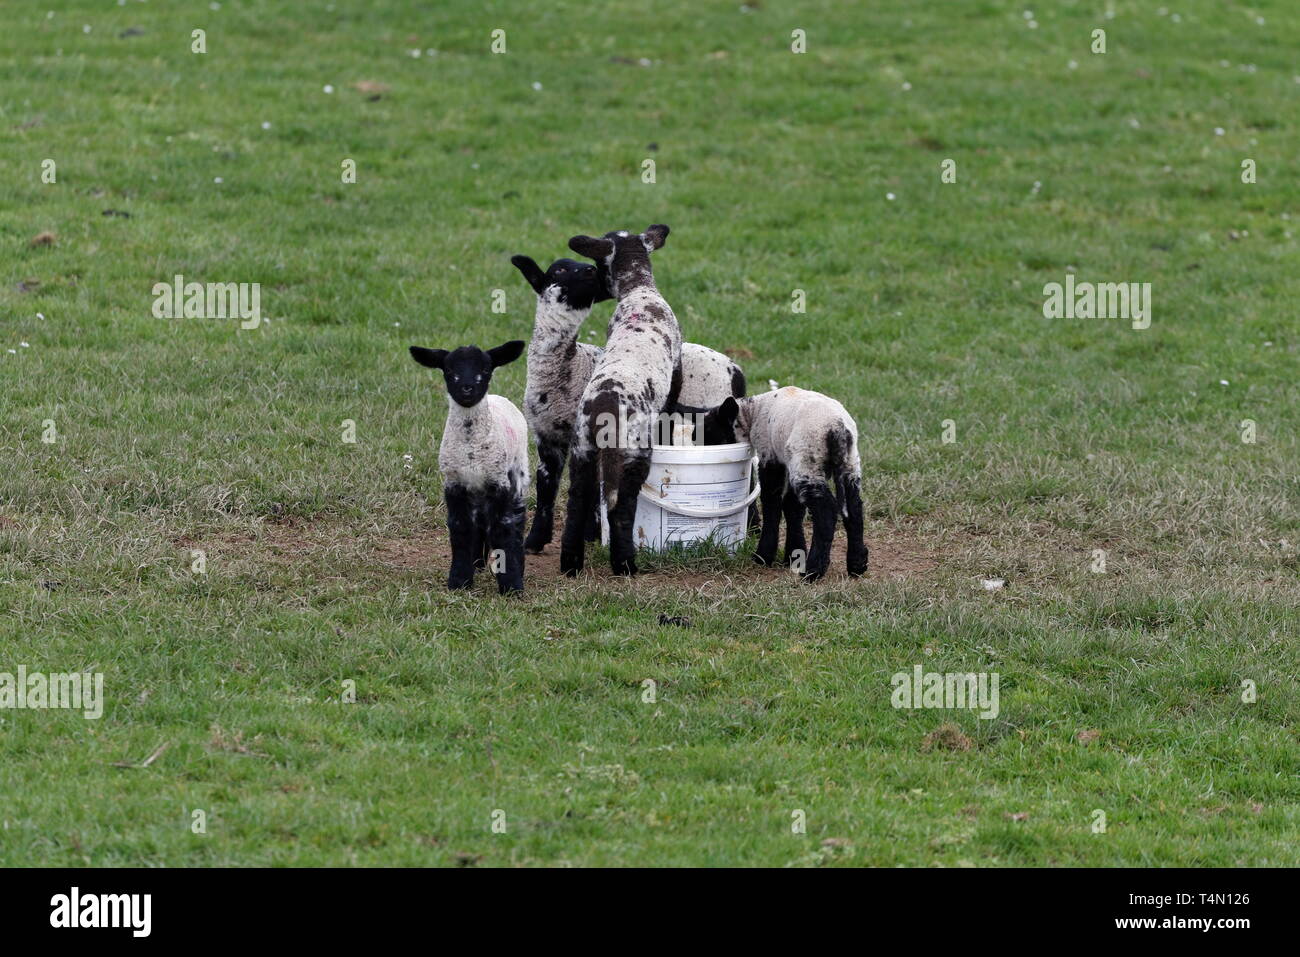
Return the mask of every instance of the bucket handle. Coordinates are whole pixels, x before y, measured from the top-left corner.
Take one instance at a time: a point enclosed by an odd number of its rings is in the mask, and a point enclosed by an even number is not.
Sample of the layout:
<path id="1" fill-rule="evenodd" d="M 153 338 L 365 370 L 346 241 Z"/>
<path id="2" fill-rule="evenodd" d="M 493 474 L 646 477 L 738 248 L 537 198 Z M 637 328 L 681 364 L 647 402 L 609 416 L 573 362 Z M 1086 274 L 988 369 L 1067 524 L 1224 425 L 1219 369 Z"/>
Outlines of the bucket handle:
<path id="1" fill-rule="evenodd" d="M 657 490 L 643 483 L 639 495 L 649 503 L 667 511 L 685 517 L 706 519 L 713 518 L 728 517 L 748 508 L 757 498 L 761 491 L 761 484 L 756 480 L 754 487 L 746 499 L 738 504 L 713 508 L 693 508 L 666 501 L 660 497 Z M 758 463 L 758 457 L 754 456 L 750 461 L 750 473 L 752 474 Z"/>

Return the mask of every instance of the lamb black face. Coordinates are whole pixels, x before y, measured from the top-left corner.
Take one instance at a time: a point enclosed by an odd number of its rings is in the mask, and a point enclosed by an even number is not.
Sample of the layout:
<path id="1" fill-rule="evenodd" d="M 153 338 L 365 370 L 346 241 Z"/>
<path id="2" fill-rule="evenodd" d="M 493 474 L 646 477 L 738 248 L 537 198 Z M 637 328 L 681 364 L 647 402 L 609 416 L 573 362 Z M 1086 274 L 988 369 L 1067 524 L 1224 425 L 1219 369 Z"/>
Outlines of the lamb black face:
<path id="1" fill-rule="evenodd" d="M 594 265 L 581 263 L 567 258 L 554 261 L 544 273 L 530 257 L 517 255 L 510 260 L 521 272 L 537 294 L 541 296 L 550 288 L 556 288 L 556 301 L 575 309 L 588 309 L 594 303 L 612 298 L 602 275 Z"/>
<path id="2" fill-rule="evenodd" d="M 520 339 L 486 351 L 474 346 L 463 346 L 449 352 L 445 350 L 432 350 L 415 346 L 410 347 L 411 356 L 422 365 L 443 370 L 448 395 L 458 404 L 466 408 L 476 406 L 488 392 L 493 368 L 515 360 L 522 353 L 525 343 Z"/>
<path id="3" fill-rule="evenodd" d="M 570 250 L 597 262 L 601 284 L 610 293 L 609 298 L 616 298 L 615 278 L 621 276 L 624 287 L 630 287 L 632 282 L 649 280 L 651 276 L 649 258 L 652 251 L 662 248 L 669 233 L 669 226 L 657 224 L 647 228 L 644 233 L 634 233 L 627 230 L 613 230 L 599 238 L 583 235 L 571 237 L 569 244 Z"/>
<path id="4" fill-rule="evenodd" d="M 554 262 L 548 270 L 547 275 L 551 282 L 561 288 L 561 301 L 566 301 L 572 308 L 587 308 L 596 302 L 606 301 L 613 298 L 608 288 L 608 284 L 598 266 L 580 263 L 570 259 L 561 259 Z"/>
<path id="5" fill-rule="evenodd" d="M 739 409 L 735 398 L 729 397 L 718 407 L 707 412 L 704 418 L 703 431 L 703 441 L 705 445 L 733 444 L 737 441 L 735 427 Z"/>
<path id="6" fill-rule="evenodd" d="M 729 397 L 720 405 L 713 408 L 700 408 L 679 403 L 671 410 L 679 415 L 692 417 L 687 420 L 694 423 L 691 440 L 694 445 L 723 445 L 737 442 L 735 427 L 739 412 L 739 407 L 734 397 Z"/>
<path id="7" fill-rule="evenodd" d="M 488 393 L 493 367 L 492 360 L 485 351 L 473 346 L 464 346 L 454 350 L 447 355 L 442 367 L 448 393 L 452 400 L 465 407 L 473 407 Z"/>

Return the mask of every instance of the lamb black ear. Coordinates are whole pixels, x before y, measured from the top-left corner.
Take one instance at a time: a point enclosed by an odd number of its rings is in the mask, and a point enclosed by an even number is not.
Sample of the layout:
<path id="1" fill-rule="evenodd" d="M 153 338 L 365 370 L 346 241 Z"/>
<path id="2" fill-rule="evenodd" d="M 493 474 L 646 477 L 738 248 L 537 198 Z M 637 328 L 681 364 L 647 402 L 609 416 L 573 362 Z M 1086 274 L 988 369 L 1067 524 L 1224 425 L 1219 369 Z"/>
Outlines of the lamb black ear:
<path id="1" fill-rule="evenodd" d="M 526 346 L 526 342 L 522 340 L 514 340 L 497 347 L 487 350 L 487 353 L 492 360 L 494 368 L 508 364 L 519 358 Z"/>
<path id="2" fill-rule="evenodd" d="M 737 400 L 732 397 L 727 397 L 724 401 L 718 408 L 718 413 L 721 420 L 728 423 L 734 423 L 737 419 L 739 410 Z"/>
<path id="3" fill-rule="evenodd" d="M 511 257 L 511 262 L 521 273 L 536 293 L 540 295 L 546 287 L 546 280 L 545 275 L 536 262 L 530 257 L 523 255 L 516 255 Z"/>
<path id="4" fill-rule="evenodd" d="M 571 237 L 568 243 L 569 248 L 574 252 L 587 258 L 600 262 L 613 253 L 614 245 L 612 240 L 582 235 Z"/>
<path id="5" fill-rule="evenodd" d="M 436 349 L 431 349 L 415 346 L 410 346 L 409 350 L 412 357 L 416 362 L 426 367 L 442 369 L 445 358 L 448 354 L 448 350 Z"/>
<path id="6" fill-rule="evenodd" d="M 643 234 L 643 236 L 649 248 L 653 250 L 662 248 L 670 231 L 668 225 L 656 224 L 648 227 Z"/>

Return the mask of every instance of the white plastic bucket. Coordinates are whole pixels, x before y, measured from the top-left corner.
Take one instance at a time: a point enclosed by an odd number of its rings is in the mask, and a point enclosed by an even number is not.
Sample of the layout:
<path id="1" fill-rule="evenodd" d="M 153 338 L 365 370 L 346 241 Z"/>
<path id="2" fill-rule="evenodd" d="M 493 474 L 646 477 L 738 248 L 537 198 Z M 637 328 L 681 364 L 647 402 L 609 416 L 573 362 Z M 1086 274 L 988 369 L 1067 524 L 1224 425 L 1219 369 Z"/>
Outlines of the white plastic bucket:
<path id="1" fill-rule="evenodd" d="M 684 545 L 709 540 L 734 550 L 745 538 L 748 507 L 758 497 L 759 489 L 754 474 L 758 462 L 749 444 L 744 442 L 723 445 L 695 446 L 653 445 L 650 472 L 640 492 L 633 529 L 635 547 L 661 551 L 675 545 Z M 602 541 L 608 544 L 608 528 L 602 508 Z"/>

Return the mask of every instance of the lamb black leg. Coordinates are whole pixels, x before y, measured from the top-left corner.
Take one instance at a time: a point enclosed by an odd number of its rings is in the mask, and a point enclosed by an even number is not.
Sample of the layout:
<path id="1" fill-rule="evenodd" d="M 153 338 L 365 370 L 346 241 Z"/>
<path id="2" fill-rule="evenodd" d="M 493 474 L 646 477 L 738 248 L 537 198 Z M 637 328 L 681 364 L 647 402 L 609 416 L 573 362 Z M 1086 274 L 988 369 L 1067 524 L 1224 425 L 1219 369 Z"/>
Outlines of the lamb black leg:
<path id="1" fill-rule="evenodd" d="M 582 457 L 575 453 L 570 456 L 570 479 L 565 522 L 561 540 L 560 568 L 562 573 L 572 577 L 583 568 L 585 557 L 585 542 L 584 533 L 587 515 L 591 514 L 596 505 L 596 461 L 593 453 Z"/>
<path id="2" fill-rule="evenodd" d="M 473 583 L 475 558 L 475 526 L 474 503 L 471 495 L 464 487 L 452 485 L 445 488 L 444 495 L 448 516 L 447 522 L 452 554 L 452 558 L 448 578 L 448 589 L 469 588 Z"/>
<path id="3" fill-rule="evenodd" d="M 754 557 L 755 562 L 764 565 L 773 565 L 779 541 L 780 516 L 782 496 L 786 481 L 786 469 L 779 461 L 759 465 L 759 476 L 761 487 L 760 500 L 762 507 L 762 530 Z"/>
<path id="4" fill-rule="evenodd" d="M 864 520 L 859 479 L 852 475 L 842 474 L 837 479 L 837 488 L 840 498 L 844 503 L 844 522 L 847 544 L 847 558 L 846 565 L 848 574 L 853 577 L 860 577 L 867 570 L 869 553 L 864 538 Z"/>
<path id="5" fill-rule="evenodd" d="M 490 533 L 492 548 L 492 569 L 495 574 L 500 594 L 505 594 L 524 591 L 524 530 L 526 522 L 526 507 L 522 497 L 507 489 L 497 489 L 492 494 L 492 521 Z"/>
<path id="6" fill-rule="evenodd" d="M 834 496 L 824 480 L 808 480 L 797 483 L 796 491 L 800 500 L 810 513 L 813 527 L 812 543 L 803 577 L 803 581 L 816 581 L 823 577 L 829 565 L 830 550 L 836 524 L 837 510 Z"/>
<path id="7" fill-rule="evenodd" d="M 536 506 L 532 527 L 527 536 L 524 545 L 526 552 L 539 555 L 553 538 L 553 525 L 554 505 L 563 471 L 567 448 L 559 443 L 539 441 L 537 446 L 539 462 L 536 473 Z"/>
<path id="8" fill-rule="evenodd" d="M 487 568 L 490 547 L 488 541 L 489 513 L 490 504 L 488 500 L 480 495 L 473 500 L 473 525 L 471 551 L 475 572 Z"/>
<path id="9" fill-rule="evenodd" d="M 635 514 L 640 490 L 649 473 L 650 467 L 648 453 L 646 456 L 626 461 L 621 476 L 616 504 L 609 514 L 610 534 L 610 559 L 613 572 L 620 575 L 635 575 L 637 571 L 635 558 L 636 548 L 634 533 Z"/>
<path id="10" fill-rule="evenodd" d="M 806 510 L 793 489 L 787 489 L 782 500 L 782 510 L 786 526 L 786 539 L 783 564 L 788 565 L 795 560 L 795 552 L 802 552 L 805 561 L 808 557 L 804 529 L 804 521 Z"/>

